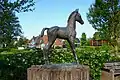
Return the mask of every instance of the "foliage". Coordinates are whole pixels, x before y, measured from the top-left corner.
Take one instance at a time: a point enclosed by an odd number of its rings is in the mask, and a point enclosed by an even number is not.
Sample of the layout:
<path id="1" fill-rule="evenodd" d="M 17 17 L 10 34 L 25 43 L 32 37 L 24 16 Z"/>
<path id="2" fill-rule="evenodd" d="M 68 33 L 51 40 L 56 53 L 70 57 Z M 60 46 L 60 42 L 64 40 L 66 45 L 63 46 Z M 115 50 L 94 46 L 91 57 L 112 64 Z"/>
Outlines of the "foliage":
<path id="1" fill-rule="evenodd" d="M 4 11 L 4 12 L 1 18 L 0 19 L 1 19 L 0 22 L 1 29 L 0 32 L 0 41 L 2 45 L 3 43 L 3 47 L 9 46 L 11 45 L 15 38 L 17 36 L 21 35 L 22 31 L 21 32 L 21 27 L 18 20 L 18 19 L 19 18 L 14 15 L 16 14 L 10 11 Z M 5 45 L 6 43 L 6 46 Z"/>
<path id="2" fill-rule="evenodd" d="M 73 58 L 72 53 L 68 52 L 71 50 L 67 49 L 61 49 L 57 50 L 53 50 L 51 55 L 50 53 L 50 61 L 53 63 L 72 63 L 74 59 Z"/>
<path id="3" fill-rule="evenodd" d="M 89 46 L 91 45 L 90 42 L 92 39 L 93 38 L 87 38 L 87 40 L 86 45 Z"/>
<path id="4" fill-rule="evenodd" d="M 100 73 L 103 66 L 103 63 L 107 61 L 110 61 L 110 57 L 109 52 L 110 48 L 105 45 L 106 46 L 98 47 L 89 47 L 79 48 L 76 50 L 77 52 L 78 57 L 80 64 L 88 65 L 90 68 L 90 72 L 92 73 L 90 73 L 93 80 L 100 80 L 100 75 L 101 75 Z M 54 50 L 52 54 L 50 55 L 51 57 L 51 59 L 50 59 L 52 63 L 70 63 L 74 62 L 73 54 L 70 52 L 68 51 L 70 50 L 61 49 L 63 50 Z"/>
<path id="5" fill-rule="evenodd" d="M 32 65 L 39 65 L 44 64 L 43 57 L 43 53 L 42 51 L 38 49 L 30 50 L 19 50 L 11 49 L 13 50 L 8 49 L 10 50 L 6 50 L 6 53 L 9 53 L 7 54 L 1 54 L 0 52 L 0 80 L 26 80 L 27 71 L 26 70 Z M 119 57 L 115 58 L 116 57 L 110 57 L 109 52 L 110 48 L 109 47 L 105 45 L 106 46 L 98 47 L 91 47 L 77 48 L 76 50 L 80 64 L 88 65 L 90 68 L 90 73 L 93 80 L 100 80 L 100 76 L 101 68 L 103 67 L 103 63 L 107 61 L 116 60 L 120 60 L 120 58 Z M 73 54 L 67 49 L 53 49 L 49 57 L 49 59 L 51 62 L 52 63 L 70 63 L 74 62 Z M 9 54 L 10 53 L 8 52 L 14 52 L 10 54 Z"/>
<path id="6" fill-rule="evenodd" d="M 15 51 L 11 54 L 0 54 L 0 80 L 27 80 L 27 75 L 26 71 L 27 73 L 27 67 L 28 69 L 31 65 L 35 65 L 42 64 L 44 63 L 43 58 L 42 51 L 40 50 L 19 50 Z"/>
<path id="7" fill-rule="evenodd" d="M 15 45 L 18 47 L 25 46 L 27 46 L 29 41 L 26 37 L 21 36 L 18 41 L 17 41 Z"/>
<path id="8" fill-rule="evenodd" d="M 80 40 L 77 38 L 75 38 L 74 43 L 75 43 L 75 47 L 79 47 Z M 67 49 L 71 49 L 70 45 L 66 39 L 65 41 L 65 45 L 64 45 Z"/>
<path id="9" fill-rule="evenodd" d="M 103 66 L 103 62 L 104 63 L 109 60 L 110 56 L 108 52 L 105 50 L 106 51 L 102 50 L 104 51 L 100 51 L 101 48 L 90 48 L 92 49 L 86 48 L 85 50 L 81 50 L 82 53 L 83 51 L 82 55 L 79 56 L 80 63 L 86 65 L 88 65 L 90 68 L 90 74 L 92 78 L 92 80 L 100 80 L 101 70 Z"/>
<path id="10" fill-rule="evenodd" d="M 95 32 L 93 35 L 93 40 L 101 40 L 102 39 L 100 33 L 101 32 Z"/>
<path id="11" fill-rule="evenodd" d="M 91 5 L 89 9 L 89 13 L 87 13 L 87 17 L 90 24 L 92 24 L 92 27 L 100 32 L 100 36 L 105 39 L 109 41 L 112 46 L 116 46 L 117 44 L 116 45 L 119 36 L 120 36 L 119 32 L 120 34 L 119 26 L 120 28 L 119 24 L 120 26 L 120 0 L 95 0 L 95 3 Z"/>
<path id="12" fill-rule="evenodd" d="M 84 33 L 83 32 L 80 40 L 80 45 L 82 46 L 86 46 L 87 43 L 86 34 Z"/>
<path id="13" fill-rule="evenodd" d="M 65 42 L 65 47 L 70 50 L 70 45 L 66 39 Z"/>
<path id="14" fill-rule="evenodd" d="M 0 53 L 5 51 L 9 52 L 10 50 L 10 48 L 0 48 Z"/>
<path id="15" fill-rule="evenodd" d="M 35 1 L 34 3 L 33 0 L 0 0 L 0 6 L 2 10 L 7 9 L 12 11 L 21 12 L 32 11 L 35 9 L 30 7 L 34 5 L 35 5 Z"/>
<path id="16" fill-rule="evenodd" d="M 17 17 L 15 13 L 18 12 L 25 12 L 30 10 L 34 10 L 30 8 L 32 7 L 31 6 L 35 5 L 34 4 L 33 0 L 18 0 L 14 1 L 8 0 L 0 0 L 0 44 L 1 42 L 0 46 L 3 47 L 13 47 L 14 42 L 18 35 L 19 37 L 22 33 L 22 30 L 20 29 L 22 29 L 20 24 L 19 23 L 18 17 Z"/>

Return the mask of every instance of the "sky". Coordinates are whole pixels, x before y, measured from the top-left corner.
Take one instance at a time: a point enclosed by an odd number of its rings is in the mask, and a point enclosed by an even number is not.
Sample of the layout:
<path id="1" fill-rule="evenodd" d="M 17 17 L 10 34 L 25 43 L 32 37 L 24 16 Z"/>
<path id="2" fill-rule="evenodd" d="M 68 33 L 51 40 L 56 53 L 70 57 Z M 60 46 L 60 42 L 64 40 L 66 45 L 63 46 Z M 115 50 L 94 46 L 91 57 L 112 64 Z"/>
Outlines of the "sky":
<path id="1" fill-rule="evenodd" d="M 94 3 L 94 0 L 33 0 L 36 2 L 34 8 L 35 6 L 35 10 L 32 12 L 18 13 L 17 15 L 19 19 L 20 23 L 22 27 L 22 31 L 24 32 L 24 36 L 28 38 L 29 39 L 30 39 L 34 36 L 38 36 L 41 32 L 41 31 L 44 27 L 48 27 L 49 28 L 53 26 L 66 27 L 67 23 L 67 20 L 71 12 L 78 8 L 79 8 L 79 13 L 80 13 L 82 18 L 84 21 L 84 25 L 82 25 L 78 23 L 76 23 L 76 28 L 77 36 L 75 37 L 80 38 L 82 33 L 85 32 L 87 37 L 87 38 L 92 37 L 95 31 L 89 23 L 86 16 L 86 13 L 88 13 L 88 10 L 91 4 Z"/>

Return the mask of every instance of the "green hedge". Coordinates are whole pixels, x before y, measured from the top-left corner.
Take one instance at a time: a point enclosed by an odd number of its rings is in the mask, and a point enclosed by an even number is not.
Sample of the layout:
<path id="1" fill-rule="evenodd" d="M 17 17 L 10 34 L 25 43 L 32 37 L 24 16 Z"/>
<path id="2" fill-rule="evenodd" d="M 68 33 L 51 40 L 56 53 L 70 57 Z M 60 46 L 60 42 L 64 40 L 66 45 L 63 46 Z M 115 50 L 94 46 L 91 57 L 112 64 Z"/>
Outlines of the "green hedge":
<path id="1" fill-rule="evenodd" d="M 10 52 L 6 52 L 6 54 L 0 54 L 0 80 L 27 80 L 27 68 L 28 68 L 32 65 L 39 65 L 44 64 L 43 55 L 43 51 L 38 49 L 33 49 L 35 50 L 16 50 L 12 52 L 14 53 Z M 101 68 L 103 67 L 103 63 L 107 61 L 114 60 L 120 60 L 120 58 L 117 58 L 111 57 L 108 51 L 109 51 L 109 48 L 105 47 L 92 48 L 88 47 L 86 48 L 80 48 L 76 49 L 76 50 L 80 64 L 88 65 L 90 68 L 90 73 L 93 80 L 100 80 L 100 76 Z M 64 49 L 56 49 L 52 50 L 52 51 L 50 55 L 50 59 L 51 63 L 70 63 L 74 62 L 73 54 L 72 54 L 70 50 Z M 9 54 L 10 53 L 12 54 Z"/>
<path id="2" fill-rule="evenodd" d="M 19 50 L 14 53 L 12 54 L 0 54 L 0 80 L 27 80 L 27 73 L 26 75 L 27 70 L 26 72 L 27 68 L 28 68 L 32 65 L 44 64 L 42 53 L 42 51 L 40 50 L 31 50 L 33 51 L 29 50 L 25 51 L 23 50 Z"/>
<path id="3" fill-rule="evenodd" d="M 107 61 L 110 61 L 110 55 L 108 51 L 109 50 L 101 50 L 101 48 L 85 48 L 83 49 L 79 49 L 75 50 L 77 51 L 77 53 L 80 64 L 88 65 L 90 68 L 90 73 L 92 80 L 100 80 L 101 70 L 103 66 L 103 63 Z M 54 50 L 52 55 L 51 53 L 51 60 L 50 58 L 51 62 L 56 63 L 70 63 L 74 62 L 73 54 L 68 51 L 62 49 L 62 51 L 61 49 L 60 51 Z"/>

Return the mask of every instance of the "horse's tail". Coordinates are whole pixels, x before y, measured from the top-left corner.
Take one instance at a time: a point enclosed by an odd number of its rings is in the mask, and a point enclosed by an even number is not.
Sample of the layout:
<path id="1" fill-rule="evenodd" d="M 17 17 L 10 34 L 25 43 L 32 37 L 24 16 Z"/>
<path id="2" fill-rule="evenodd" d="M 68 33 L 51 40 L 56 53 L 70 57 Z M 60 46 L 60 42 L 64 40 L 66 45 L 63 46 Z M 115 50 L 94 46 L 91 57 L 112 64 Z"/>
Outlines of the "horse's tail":
<path id="1" fill-rule="evenodd" d="M 40 37 L 43 37 L 44 33 L 45 30 L 49 30 L 49 28 L 43 28 L 41 32 Z"/>

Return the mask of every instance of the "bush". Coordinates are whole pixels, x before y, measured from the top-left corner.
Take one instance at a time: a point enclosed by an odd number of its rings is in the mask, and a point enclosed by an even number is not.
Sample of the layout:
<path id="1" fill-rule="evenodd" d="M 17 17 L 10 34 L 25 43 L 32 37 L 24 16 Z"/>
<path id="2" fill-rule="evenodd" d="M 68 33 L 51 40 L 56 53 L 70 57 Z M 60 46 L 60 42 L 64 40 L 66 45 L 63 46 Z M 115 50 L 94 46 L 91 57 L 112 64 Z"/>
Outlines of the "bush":
<path id="1" fill-rule="evenodd" d="M 10 51 L 10 48 L 0 48 L 0 53 L 4 51 Z"/>
<path id="2" fill-rule="evenodd" d="M 31 65 L 35 65 L 44 64 L 42 52 L 41 50 L 28 51 L 30 50 L 26 51 L 22 50 L 21 51 L 19 50 L 18 52 L 11 54 L 0 54 L 0 65 L 1 63 L 0 68 L 0 80 L 27 80 L 27 75 L 26 71 L 27 73 L 27 67 L 28 69 Z"/>
<path id="3" fill-rule="evenodd" d="M 79 47 L 77 50 L 76 50 L 80 64 L 87 65 L 90 67 L 90 73 L 93 80 L 100 80 L 101 70 L 103 67 L 103 63 L 110 60 L 110 56 L 108 50 L 102 50 L 103 47 L 92 48 L 88 47 L 85 48 L 86 47 L 80 49 Z M 70 63 L 74 62 L 73 54 L 67 50 L 62 49 L 58 51 L 57 50 L 51 51 L 54 52 L 50 55 L 51 57 L 51 59 L 50 59 L 52 63 Z"/>
<path id="4" fill-rule="evenodd" d="M 6 52 L 6 54 L 0 54 L 0 80 L 27 80 L 27 68 L 28 68 L 32 65 L 39 65 L 44 64 L 43 55 L 43 51 L 38 49 L 33 49 L 29 50 L 13 50 L 13 52 Z M 103 63 L 107 61 L 118 60 L 120 60 L 120 58 L 118 57 L 116 58 L 112 56 L 112 58 L 109 53 L 109 48 L 108 48 L 105 46 L 102 47 L 98 47 L 90 48 L 92 47 L 77 48 L 76 50 L 80 64 L 88 65 L 90 68 L 90 73 L 93 80 L 100 80 L 100 76 L 101 68 L 103 67 Z M 53 63 L 70 63 L 74 62 L 74 58 L 73 55 L 69 49 L 53 49 L 49 57 L 50 62 Z M 10 53 L 12 54 L 9 54 Z"/>
<path id="5" fill-rule="evenodd" d="M 72 63 L 74 59 L 73 60 L 73 56 L 72 53 L 67 50 L 63 49 L 58 49 L 60 50 L 55 49 L 57 50 L 52 50 L 51 54 L 50 55 L 50 62 L 53 63 Z"/>
<path id="6" fill-rule="evenodd" d="M 85 50 L 81 50 L 79 53 L 81 52 L 82 53 L 77 55 L 80 55 L 78 57 L 81 64 L 88 65 L 90 68 L 90 74 L 92 78 L 92 80 L 100 80 L 101 70 L 103 67 L 103 63 L 106 63 L 104 62 L 109 61 L 110 56 L 108 52 L 106 51 L 101 51 L 97 49 L 98 50 L 94 49 L 90 49 L 92 50 L 87 49 Z"/>

